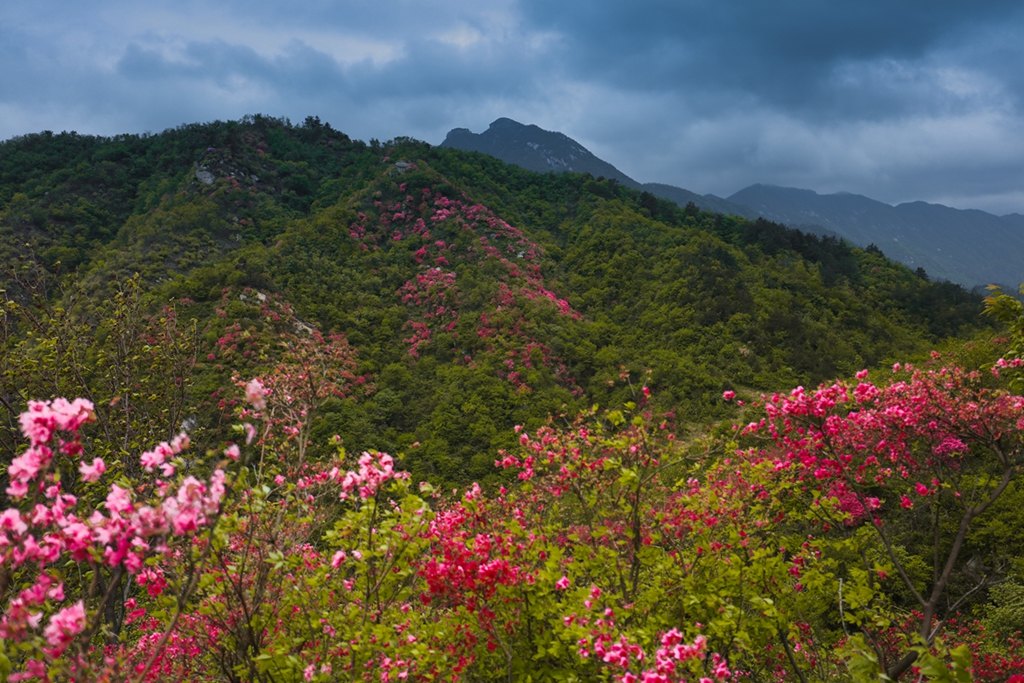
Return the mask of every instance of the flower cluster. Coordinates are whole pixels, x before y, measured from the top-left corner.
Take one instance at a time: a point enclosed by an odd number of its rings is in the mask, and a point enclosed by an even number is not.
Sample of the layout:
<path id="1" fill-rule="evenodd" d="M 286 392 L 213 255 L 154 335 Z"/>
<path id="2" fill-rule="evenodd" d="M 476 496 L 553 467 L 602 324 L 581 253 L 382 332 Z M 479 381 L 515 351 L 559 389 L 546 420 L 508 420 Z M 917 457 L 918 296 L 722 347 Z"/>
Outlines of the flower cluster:
<path id="1" fill-rule="evenodd" d="M 355 491 L 359 497 L 365 500 L 374 496 L 386 482 L 393 480 L 409 479 L 409 472 L 395 471 L 393 458 L 389 454 L 381 452 L 375 453 L 364 452 L 358 460 L 358 469 L 347 471 L 343 473 L 336 469 L 332 473 L 340 485 L 341 490 L 339 494 L 340 499 L 345 500 Z"/>
<path id="2" fill-rule="evenodd" d="M 217 469 L 206 483 L 190 475 L 176 484 L 167 478 L 175 471 L 167 460 L 189 445 L 184 434 L 143 454 L 140 461 L 147 472 L 161 466 L 163 475 L 152 482 L 153 501 L 141 503 L 133 490 L 112 482 L 97 507 L 89 506 L 81 496 L 72 495 L 59 458 L 77 460 L 81 483 L 96 484 L 107 468 L 101 458 L 85 461 L 78 430 L 93 418 L 93 405 L 85 399 L 56 399 L 51 402 L 32 402 L 19 419 L 23 435 L 29 440 L 29 448 L 11 462 L 7 492 L 11 499 L 25 507 L 9 507 L 0 514 L 0 570 L 5 575 L 16 570 L 33 580 L 8 600 L 0 621 L 0 637 L 16 643 L 42 637 L 41 655 L 52 660 L 61 656 L 90 623 L 88 593 L 73 597 L 61 575 L 66 562 L 90 565 L 93 571 L 121 572 L 138 576 L 139 583 L 160 584 L 159 570 L 144 569 L 149 558 L 168 557 L 174 537 L 186 537 L 206 525 L 219 510 L 226 491 L 226 474 Z M 45 665 L 41 658 L 28 658 L 25 676 Z"/>
<path id="3" fill-rule="evenodd" d="M 78 432 L 93 416 L 88 401 L 34 402 L 20 421 L 30 448 L 11 462 L 9 494 L 15 505 L 0 512 L 0 550 L 3 611 L 0 636 L 18 649 L 14 680 L 72 678 L 216 680 L 220 671 L 255 680 L 265 670 L 284 680 L 462 680 L 543 671 L 555 677 L 657 683 L 843 678 L 846 673 L 834 624 L 837 606 L 844 625 L 875 637 L 876 667 L 898 680 L 894 666 L 913 646 L 902 625 L 890 634 L 876 625 L 895 622 L 886 582 L 907 574 L 892 539 L 925 518 L 963 530 L 1008 486 L 1017 469 L 1024 423 L 1024 398 L 989 388 L 977 375 L 952 368 L 924 371 L 902 367 L 889 385 L 871 383 L 866 376 L 764 398 L 763 418 L 735 431 L 746 447 L 720 455 L 702 442 L 674 438 L 671 417 L 652 414 L 647 387 L 624 409 L 586 413 L 570 424 L 517 430 L 518 444 L 495 462 L 521 480 L 494 493 L 477 484 L 449 498 L 424 485 L 417 496 L 389 453 L 363 452 L 353 465 L 308 456 L 309 416 L 327 388 L 302 389 L 320 371 L 313 361 L 280 368 L 263 379 L 237 383 L 248 404 L 240 409 L 246 442 L 260 445 L 259 463 L 234 443 L 220 451 L 251 487 L 227 496 L 228 475 L 217 468 L 206 478 L 180 471 L 189 440 L 183 433 L 142 453 L 137 481 L 103 484 L 106 462 L 85 458 Z M 925 595 L 910 581 L 905 588 L 922 606 L 909 620 L 910 628 L 951 629 L 955 616 L 939 612 L 957 557 L 949 554 Z M 1006 649 L 980 648 L 974 675 L 999 681 L 1018 674 L 1021 658 L 1011 638 Z M 920 654 L 933 667 L 944 656 L 965 672 L 964 657 L 933 642 Z M 940 515 L 965 510 L 966 522 L 950 523 Z M 111 596 L 119 597 L 117 624 L 109 617 Z"/>

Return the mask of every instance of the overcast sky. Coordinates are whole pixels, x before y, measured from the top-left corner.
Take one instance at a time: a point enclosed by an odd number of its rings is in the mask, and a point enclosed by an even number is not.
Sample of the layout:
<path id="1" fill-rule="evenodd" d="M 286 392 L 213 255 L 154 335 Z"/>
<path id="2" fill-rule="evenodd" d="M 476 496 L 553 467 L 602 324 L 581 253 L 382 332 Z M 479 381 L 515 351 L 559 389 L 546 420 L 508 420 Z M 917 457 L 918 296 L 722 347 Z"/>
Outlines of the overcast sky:
<path id="1" fill-rule="evenodd" d="M 754 182 L 864 194 L 893 203 L 918 199 L 1002 213 L 1024 212 L 1024 4 L 1017 0 L 444 0 L 174 0 L 0 0 L 0 139 L 47 129 L 87 133 L 156 132 L 185 123 L 237 118 L 254 112 L 287 117 L 298 123 L 312 114 L 357 139 L 411 136 L 439 145 L 449 128 L 464 127 L 480 133 L 500 115 L 563 132 L 640 182 L 657 181 L 726 196 Z"/>

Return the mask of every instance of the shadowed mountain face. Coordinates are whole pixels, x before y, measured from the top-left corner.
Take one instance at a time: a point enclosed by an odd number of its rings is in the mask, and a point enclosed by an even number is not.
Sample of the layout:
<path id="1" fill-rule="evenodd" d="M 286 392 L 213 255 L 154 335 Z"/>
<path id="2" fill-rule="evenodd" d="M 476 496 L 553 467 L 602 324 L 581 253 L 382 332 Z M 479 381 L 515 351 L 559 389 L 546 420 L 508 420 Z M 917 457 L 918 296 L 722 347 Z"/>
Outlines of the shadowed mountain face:
<path id="1" fill-rule="evenodd" d="M 662 183 L 638 183 L 567 136 L 501 117 L 480 135 L 463 128 L 452 129 L 441 146 L 481 152 L 526 169 L 541 172 L 577 172 L 612 179 L 628 187 L 640 189 L 683 206 L 692 203 L 701 209 L 751 218 L 761 217 L 818 234 L 835 235 L 863 248 L 873 244 L 890 257 L 915 269 L 923 269 L 929 276 L 973 287 L 996 283 L 1013 290 L 1024 278 L 1024 216 L 1016 214 L 1002 217 L 976 210 L 961 210 L 918 201 L 894 206 L 864 196 L 846 193 L 823 195 L 807 190 L 759 184 L 745 188 L 725 199 L 710 194 L 701 195 L 685 189 Z"/>
<path id="2" fill-rule="evenodd" d="M 535 125 L 524 125 L 507 118 L 498 118 L 484 133 L 476 134 L 464 128 L 456 128 L 449 132 L 441 146 L 485 153 L 526 169 L 537 172 L 578 172 L 615 180 L 630 187 L 637 188 L 641 185 L 610 164 L 598 158 L 577 142 L 562 133 L 546 131 Z"/>

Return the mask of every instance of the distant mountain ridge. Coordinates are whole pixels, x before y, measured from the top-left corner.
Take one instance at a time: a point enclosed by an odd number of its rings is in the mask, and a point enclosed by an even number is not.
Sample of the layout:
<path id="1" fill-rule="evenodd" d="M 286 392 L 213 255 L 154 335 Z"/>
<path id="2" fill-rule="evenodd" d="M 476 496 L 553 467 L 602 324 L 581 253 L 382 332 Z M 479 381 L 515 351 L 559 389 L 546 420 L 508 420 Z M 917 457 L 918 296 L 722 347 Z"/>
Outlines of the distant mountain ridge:
<path id="1" fill-rule="evenodd" d="M 931 276 L 956 282 L 971 287 L 998 284 L 1012 291 L 1024 280 L 1024 217 L 1019 214 L 999 216 L 978 210 L 964 210 L 918 201 L 893 206 L 862 195 L 841 193 L 823 195 L 807 190 L 757 184 L 730 195 L 729 201 L 746 206 L 757 215 L 798 228 L 814 232 L 836 234 L 859 246 L 875 245 L 888 256 L 913 268 L 922 268 Z"/>
<path id="2" fill-rule="evenodd" d="M 704 210 L 751 217 L 748 209 L 711 194 L 701 195 L 679 187 L 658 183 L 639 183 L 609 163 L 597 157 L 575 140 L 559 132 L 547 131 L 535 125 L 526 125 L 503 117 L 493 121 L 485 132 L 476 134 L 465 128 L 454 128 L 448 134 L 440 146 L 469 151 L 481 152 L 526 169 L 537 172 L 578 172 L 614 180 L 628 187 L 645 191 L 683 206 L 691 202 Z"/>
<path id="3" fill-rule="evenodd" d="M 848 193 L 819 194 L 811 190 L 756 184 L 743 189 L 726 198 L 701 194 L 663 183 L 640 183 L 591 153 L 569 136 L 499 117 L 484 133 L 476 134 L 462 127 L 451 130 L 441 146 L 485 153 L 507 162 L 536 172 L 578 172 L 611 179 L 684 206 L 691 203 L 704 210 L 753 218 L 761 217 L 810 232 L 837 235 L 860 247 L 875 245 L 887 255 L 915 269 L 923 269 L 929 276 L 973 287 L 996 284 L 1013 291 L 1024 279 L 1024 215 L 997 216 L 980 210 L 964 210 L 917 201 L 894 206 L 860 195 Z"/>

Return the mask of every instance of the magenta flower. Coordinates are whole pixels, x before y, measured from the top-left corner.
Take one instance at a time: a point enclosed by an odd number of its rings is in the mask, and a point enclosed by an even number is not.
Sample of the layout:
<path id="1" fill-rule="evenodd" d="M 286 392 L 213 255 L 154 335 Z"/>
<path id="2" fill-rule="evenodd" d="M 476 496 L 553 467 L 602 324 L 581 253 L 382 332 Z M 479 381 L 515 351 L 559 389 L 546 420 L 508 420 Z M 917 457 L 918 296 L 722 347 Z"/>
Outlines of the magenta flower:
<path id="1" fill-rule="evenodd" d="M 131 496 L 129 491 L 113 483 L 104 505 L 111 513 L 125 513 L 132 511 L 132 505 Z"/>
<path id="2" fill-rule="evenodd" d="M 52 616 L 48 624 L 44 630 L 44 634 L 50 646 L 46 653 L 52 657 L 56 657 L 63 653 L 71 643 L 76 635 L 84 629 L 86 621 L 86 615 L 83 602 L 80 600 L 73 605 L 63 609 Z"/>
<path id="3" fill-rule="evenodd" d="M 20 536 L 27 531 L 28 527 L 22 519 L 19 510 L 13 508 L 9 508 L 0 514 L 0 530 L 8 530 L 13 531 Z"/>
<path id="4" fill-rule="evenodd" d="M 79 470 L 82 480 L 88 482 L 96 482 L 106 470 L 105 462 L 98 457 L 93 459 L 91 464 L 83 462 L 79 464 Z"/>

